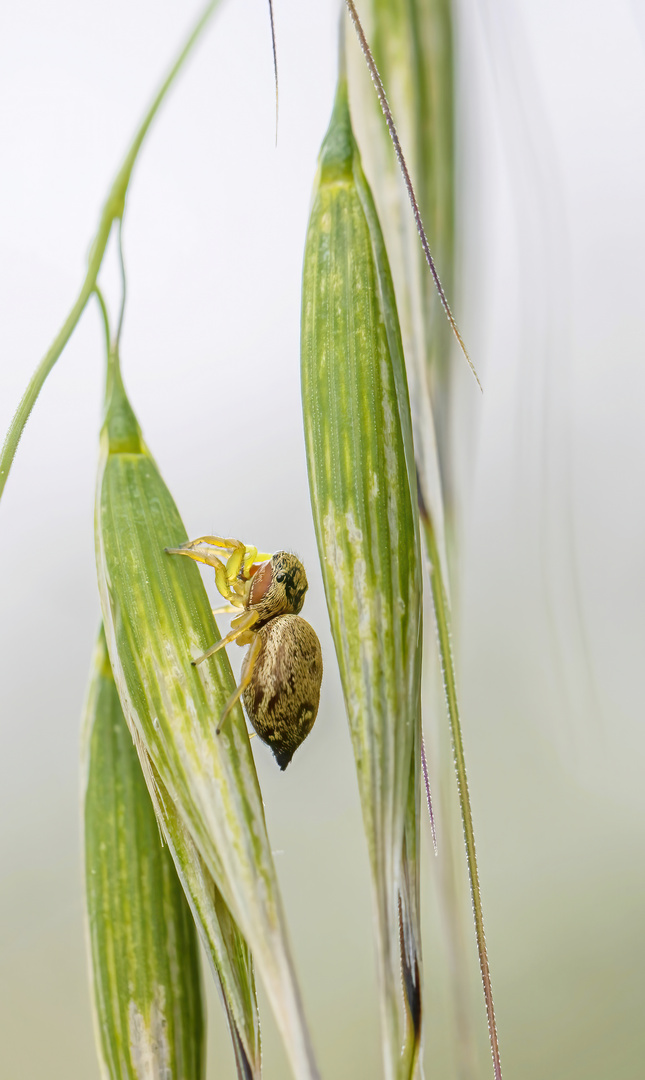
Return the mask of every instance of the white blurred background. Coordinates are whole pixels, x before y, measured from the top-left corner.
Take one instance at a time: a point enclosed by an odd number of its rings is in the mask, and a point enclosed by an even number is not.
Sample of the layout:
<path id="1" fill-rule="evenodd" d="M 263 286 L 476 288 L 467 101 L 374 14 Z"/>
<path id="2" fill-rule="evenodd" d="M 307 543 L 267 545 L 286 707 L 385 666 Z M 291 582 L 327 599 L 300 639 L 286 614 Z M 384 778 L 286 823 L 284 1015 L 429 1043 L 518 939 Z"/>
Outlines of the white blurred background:
<path id="1" fill-rule="evenodd" d="M 466 748 L 505 1076 L 635 1080 L 643 1073 L 645 822 L 643 669 L 645 508 L 645 4 L 640 0 L 459 0 L 460 288 L 452 303 L 486 390 L 481 397 L 458 354 L 457 440 L 462 486 L 461 585 L 458 656 Z M 255 751 L 308 1014 L 323 1075 L 341 1080 L 378 1077 L 380 1067 L 367 875 L 353 763 L 319 573 L 309 506 L 299 396 L 299 289 L 304 236 L 318 148 L 329 117 L 335 77 L 336 3 L 275 0 L 281 87 L 277 151 L 268 14 L 265 0 L 227 0 L 157 120 L 134 173 L 124 227 L 129 296 L 122 347 L 125 380 L 146 437 L 192 535 L 213 531 L 303 556 L 311 584 L 304 614 L 320 633 L 327 667 L 317 727 L 283 776 L 262 744 Z M 0 1077 L 98 1077 L 85 968 L 79 852 L 78 731 L 98 615 L 93 552 L 93 493 L 104 364 L 99 316 L 91 304 L 33 411 L 0 507 Z M 173 0 L 27 1 L 0 13 L 1 278 L 0 432 L 4 434 L 26 384 L 76 296 L 101 202 L 139 117 L 199 5 Z M 428 1075 L 459 1076 L 452 1029 L 444 1021 L 448 982 L 429 840 L 424 837 Z M 209 1019 L 209 1079 L 234 1077 L 233 1063 L 218 1003 L 213 999 Z M 471 1076 L 491 1076 L 472 937 L 468 940 L 476 1048 Z M 263 1008 L 266 1080 L 287 1075 L 267 1007 Z M 102 279 L 116 313 L 117 277 L 111 261 Z M 428 708 L 428 728 L 446 724 Z"/>

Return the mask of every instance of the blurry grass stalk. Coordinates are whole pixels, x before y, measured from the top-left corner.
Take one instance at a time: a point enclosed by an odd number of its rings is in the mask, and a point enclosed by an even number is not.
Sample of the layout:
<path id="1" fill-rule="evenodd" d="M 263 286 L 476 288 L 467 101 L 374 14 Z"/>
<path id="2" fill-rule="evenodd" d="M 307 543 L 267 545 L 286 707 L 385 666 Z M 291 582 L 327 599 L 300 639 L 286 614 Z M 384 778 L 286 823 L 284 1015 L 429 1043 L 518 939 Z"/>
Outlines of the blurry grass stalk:
<path id="1" fill-rule="evenodd" d="M 471 811 L 461 733 L 450 634 L 449 569 L 456 565 L 454 481 L 450 442 L 452 334 L 423 255 L 409 201 L 378 101 L 366 73 L 364 58 L 355 46 L 350 53 L 352 102 L 356 104 L 368 175 L 372 177 L 392 265 L 413 402 L 413 423 L 420 496 L 439 646 L 439 655 L 450 725 L 462 816 L 478 948 L 495 1076 L 502 1077 L 486 946 Z M 454 93 L 451 0 L 362 0 L 360 12 L 373 55 L 387 92 L 438 271 L 449 298 L 454 285 L 455 180 L 454 163 Z M 472 1032 L 464 1002 L 468 982 L 458 933 L 459 912 L 447 911 L 455 991 L 463 1000 L 455 1002 L 463 1064 L 472 1059 Z M 443 905 L 459 904 L 461 897 L 458 876 L 445 865 Z M 450 766 L 447 759 L 441 761 L 442 789 Z M 459 844 L 455 834 L 444 837 L 444 842 Z"/>
<path id="2" fill-rule="evenodd" d="M 452 530 L 453 487 L 449 423 L 453 335 L 426 263 L 401 172 L 392 149 L 391 140 L 360 49 L 351 35 L 348 57 L 350 89 L 356 129 L 383 230 L 394 281 L 410 387 L 416 453 L 426 504 L 431 508 L 442 545 L 445 513 L 447 529 Z M 454 101 L 451 0 L 361 0 L 360 17 L 391 106 L 437 269 L 449 300 L 453 297 L 455 276 L 454 265 L 455 182 L 454 169 Z"/>
<path id="3" fill-rule="evenodd" d="M 501 1080 L 502 1075 L 490 971 L 485 938 L 481 894 L 476 856 L 474 832 L 461 729 L 454 664 L 452 653 L 449 604 L 442 576 L 432 520 L 422 504 L 420 511 L 430 563 L 430 575 L 444 685 L 452 737 L 452 746 L 459 793 L 474 916 L 476 936 L 488 1023 L 490 1044 L 496 1080 Z"/>
<path id="4" fill-rule="evenodd" d="M 386 1077 L 406 1080 L 416 1073 L 421 1037 L 421 996 L 418 878 L 421 621 L 421 576 L 414 459 L 408 394 L 399 328 L 389 267 L 377 216 L 351 128 L 345 75 L 341 66 L 334 110 L 322 148 L 306 242 L 302 306 L 302 398 L 311 498 L 325 590 L 355 755 L 375 903 L 377 952 Z"/>
<path id="5" fill-rule="evenodd" d="M 222 0 L 209 0 L 202 10 L 137 130 L 120 168 L 111 186 L 101 212 L 98 226 L 91 243 L 86 275 L 76 300 L 57 336 L 34 373 L 15 413 L 0 454 L 0 499 L 8 477 L 22 433 L 42 387 L 77 325 L 97 283 L 99 273 L 114 224 L 122 220 L 129 183 L 139 152 L 152 123 L 169 90 L 217 8 Z"/>
<path id="6" fill-rule="evenodd" d="M 294 973 L 258 781 L 241 706 L 237 705 L 219 736 L 214 735 L 217 722 L 235 685 L 226 651 L 196 668 L 190 661 L 220 638 L 197 566 L 191 561 L 170 558 L 164 551 L 165 546 L 177 547 L 187 539 L 178 511 L 144 443 L 122 383 L 117 352 L 114 346 L 110 351 L 106 420 L 102 432 L 96 511 L 97 570 L 108 650 L 125 717 L 141 754 L 171 848 L 180 865 L 180 874 L 198 911 L 208 887 L 201 860 L 214 881 L 225 905 L 250 947 L 262 977 L 296 1078 L 307 1080 L 318 1078 Z"/>
<path id="7" fill-rule="evenodd" d="M 205 1073 L 204 1022 L 198 947 L 193 920 L 168 851 L 163 849 L 155 816 L 132 740 L 124 721 L 102 631 L 95 652 L 84 725 L 83 762 L 85 786 L 83 794 L 86 911 L 96 1034 L 102 1075 L 114 1080 L 171 1075 L 179 1080 L 202 1080 Z"/>

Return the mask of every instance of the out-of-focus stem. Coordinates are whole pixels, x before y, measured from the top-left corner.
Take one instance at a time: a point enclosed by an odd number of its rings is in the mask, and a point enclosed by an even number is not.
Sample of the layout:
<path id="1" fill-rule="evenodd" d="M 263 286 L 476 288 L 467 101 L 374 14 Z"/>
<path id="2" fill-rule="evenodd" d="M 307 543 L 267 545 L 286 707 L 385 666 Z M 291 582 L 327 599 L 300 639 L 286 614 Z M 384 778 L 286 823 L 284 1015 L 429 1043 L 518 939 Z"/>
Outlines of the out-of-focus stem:
<path id="1" fill-rule="evenodd" d="M 385 90 L 380 74 L 365 35 L 353 0 L 345 0 L 347 8 L 353 24 L 373 82 L 385 119 L 409 199 L 423 251 L 439 297 L 450 325 L 480 390 L 483 389 L 476 370 L 467 350 L 440 280 L 430 248 L 418 203 Z"/>
<path id="2" fill-rule="evenodd" d="M 23 430 L 46 379 L 62 352 L 77 324 L 94 289 L 114 222 L 122 218 L 127 191 L 133 168 L 148 130 L 168 91 L 221 0 L 210 0 L 203 10 L 156 95 L 137 131 L 107 196 L 90 250 L 86 275 L 77 298 L 61 329 L 31 379 L 10 425 L 0 456 L 0 498 L 3 491 Z"/>
<path id="3" fill-rule="evenodd" d="M 475 843 L 456 688 L 450 633 L 450 611 L 441 573 L 438 550 L 432 521 L 425 507 L 420 504 L 420 519 L 424 532 L 430 564 L 430 579 L 436 622 L 444 688 L 450 724 L 470 882 L 477 943 L 488 1023 L 491 1051 L 493 1060 L 495 1080 L 502 1080 L 502 1075 L 489 964 L 485 939 L 480 887 L 475 848 Z"/>

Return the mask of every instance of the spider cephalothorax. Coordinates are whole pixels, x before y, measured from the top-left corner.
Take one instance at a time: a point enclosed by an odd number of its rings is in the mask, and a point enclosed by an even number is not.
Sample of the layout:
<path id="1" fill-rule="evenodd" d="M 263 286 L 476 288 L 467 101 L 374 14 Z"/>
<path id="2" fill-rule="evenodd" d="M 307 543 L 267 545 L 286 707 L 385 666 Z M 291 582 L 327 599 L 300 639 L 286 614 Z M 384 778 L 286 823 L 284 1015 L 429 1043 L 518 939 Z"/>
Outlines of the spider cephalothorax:
<path id="1" fill-rule="evenodd" d="M 281 551 L 276 553 L 266 562 L 260 565 L 251 578 L 248 597 L 247 609 L 258 613 L 258 623 L 264 623 L 277 616 L 288 614 L 298 614 L 302 608 L 308 584 L 304 568 L 297 556 L 287 552 Z"/>

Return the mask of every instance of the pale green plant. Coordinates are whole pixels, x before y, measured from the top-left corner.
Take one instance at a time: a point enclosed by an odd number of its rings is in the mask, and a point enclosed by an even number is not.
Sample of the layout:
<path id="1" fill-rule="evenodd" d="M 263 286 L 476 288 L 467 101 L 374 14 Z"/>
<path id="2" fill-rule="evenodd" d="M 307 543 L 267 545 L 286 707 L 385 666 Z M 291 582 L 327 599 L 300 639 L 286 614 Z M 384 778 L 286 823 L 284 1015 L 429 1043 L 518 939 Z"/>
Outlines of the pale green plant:
<path id="1" fill-rule="evenodd" d="M 446 328 L 432 316 L 410 367 L 414 406 L 411 416 L 401 335 L 385 243 L 351 126 L 345 73 L 341 66 L 335 110 L 323 148 L 307 242 L 303 288 L 303 402 L 312 503 L 328 604 L 355 754 L 374 894 L 385 1073 L 392 1080 L 409 1080 L 421 1074 L 423 1022 L 419 879 L 421 760 L 421 559 L 417 486 L 420 478 L 422 519 L 432 566 L 432 588 L 455 752 L 496 1075 L 501 1076 L 485 949 L 474 845 L 456 698 L 444 547 L 441 475 L 434 434 L 430 376 L 419 362 L 422 340 L 445 359 Z M 34 375 L 15 416 L 0 459 L 0 495 L 34 401 L 94 292 L 102 306 L 107 330 L 108 380 L 96 502 L 97 569 L 109 663 L 102 651 L 94 670 L 87 722 L 97 740 L 99 712 L 125 717 L 151 801 L 149 806 L 132 752 L 101 772 L 102 787 L 88 786 L 88 867 L 101 844 L 97 807 L 115 805 L 126 769 L 136 778 L 138 804 L 150 830 L 153 811 L 168 851 L 155 848 L 156 870 L 173 890 L 172 916 L 184 927 L 187 909 L 176 884 L 180 881 L 223 997 L 240 1077 L 260 1077 L 259 1027 L 251 956 L 262 977 L 295 1077 L 306 1080 L 318 1077 L 295 975 L 258 781 L 240 705 L 218 737 L 213 731 L 234 684 L 226 653 L 197 668 L 190 662 L 220 637 L 198 573 L 191 561 L 170 559 L 163 550 L 187 539 L 177 509 L 146 445 L 122 384 L 119 362 L 119 329 L 113 341 L 97 280 L 114 224 L 122 225 L 129 180 L 147 131 L 175 77 L 219 4 L 208 3 L 141 125 L 105 202 L 80 293 L 59 334 Z M 124 1046 L 132 980 L 105 961 L 130 939 L 142 940 L 145 921 L 114 914 L 94 936 L 93 965 L 95 988 L 107 977 L 117 1010 L 98 1009 L 103 1060 L 118 1060 L 104 1048 Z M 114 912 L 127 910 L 126 898 L 136 896 L 136 864 L 145 854 L 139 835 L 123 829 L 113 857 L 122 870 L 109 882 Z M 168 1002 L 171 982 L 163 975 L 148 978 L 146 995 L 133 1004 L 143 1036 L 163 1010 L 149 987 L 155 979 Z M 201 1015 L 196 996 L 190 1009 L 176 1009 L 192 1027 L 194 1056 L 186 1077 L 201 1074 Z M 459 335 L 438 278 L 414 198 L 413 207 L 430 267 L 454 331 Z M 408 314 L 429 295 L 414 249 L 416 299 L 404 299 Z M 194 989 L 199 978 L 192 962 L 176 981 L 178 999 L 189 1001 L 180 977 Z M 150 1051 L 152 1075 L 166 1067 L 168 1055 L 162 1044 Z M 146 964 L 164 966 L 163 935 L 158 934 Z M 89 926 L 96 928 L 100 896 L 88 889 Z M 136 1063 L 107 1065 L 112 1077 L 137 1075 Z M 103 759 L 89 737 L 89 774 Z M 179 1047 L 186 1035 L 180 1023 L 169 1037 Z M 382 103 L 385 91 L 372 67 Z M 150 907 L 150 926 L 162 926 Z"/>
<path id="2" fill-rule="evenodd" d="M 222 897 L 222 903 L 243 935 L 262 974 L 296 1076 L 317 1077 L 286 937 L 286 929 L 257 777 L 241 707 L 237 705 L 220 736 L 214 737 L 214 720 L 220 716 L 235 686 L 227 654 L 221 650 L 213 663 L 196 666 L 190 662 L 220 637 L 198 571 L 192 562 L 168 557 L 165 546 L 177 547 L 188 539 L 173 501 L 145 445 L 122 384 L 116 348 L 110 348 L 106 418 L 102 434 L 96 509 L 97 571 L 108 650 L 125 716 L 136 743 L 142 743 L 146 778 L 189 894 L 197 903 L 204 889 L 196 884 L 203 873 L 202 860 Z M 240 1030 L 248 1030 L 248 1009 L 235 1015 Z M 179 812 L 179 826 L 173 826 L 176 806 Z M 163 783 L 156 788 L 155 773 Z M 164 809 L 166 793 L 171 805 Z"/>
<path id="3" fill-rule="evenodd" d="M 454 564 L 454 508 L 452 504 L 452 473 L 448 422 L 450 381 L 449 369 L 450 327 L 470 361 L 443 293 L 422 220 L 425 212 L 434 251 L 440 252 L 450 282 L 454 273 L 454 177 L 452 121 L 453 75 L 451 17 L 449 0 L 367 0 L 374 34 L 374 50 L 370 50 L 353 1 L 346 2 L 378 92 L 378 104 L 384 112 L 396 154 L 389 145 L 372 94 L 368 94 L 359 68 L 355 79 L 365 125 L 372 137 L 366 140 L 390 248 L 394 254 L 394 274 L 397 296 L 402 304 L 405 344 L 413 390 L 413 422 L 421 517 L 430 569 L 430 583 L 437 633 L 439 660 L 449 722 L 465 843 L 477 943 L 495 1077 L 501 1079 L 501 1065 L 490 970 L 484 930 L 483 912 L 472 815 L 461 727 L 451 629 L 449 566 Z M 401 117 L 412 158 L 412 178 L 405 163 L 381 75 L 394 89 L 396 115 Z M 458 895 L 454 880 L 446 883 L 452 908 Z M 453 931 L 454 963 L 462 963 Z M 412 190 L 415 175 L 419 177 L 419 199 Z M 464 980 L 457 980 L 457 992 L 463 992 Z M 428 289 L 433 277 L 437 290 Z M 434 417 L 440 422 L 435 436 Z M 422 241 L 420 254 L 417 232 Z"/>
<path id="4" fill-rule="evenodd" d="M 101 631 L 94 656 L 83 733 L 83 789 L 86 909 L 97 1039 L 103 1075 L 132 1080 L 148 1074 L 156 1065 L 183 1080 L 201 1080 L 204 1065 L 203 1012 L 200 971 L 195 926 L 168 851 L 163 849 L 153 809 L 133 743 L 126 726 L 108 658 L 105 637 Z"/>
<path id="5" fill-rule="evenodd" d="M 302 392 L 312 505 L 328 606 L 354 749 L 375 900 L 386 1076 L 406 1078 L 414 1074 L 421 1036 L 420 931 L 418 920 L 418 883 L 415 870 L 418 845 L 421 645 L 421 571 L 413 444 L 406 377 L 394 295 L 382 235 L 351 128 L 345 74 L 341 71 L 332 120 L 322 148 L 305 253 L 302 306 Z M 405 973 L 403 1010 L 400 991 L 402 965 Z"/>

